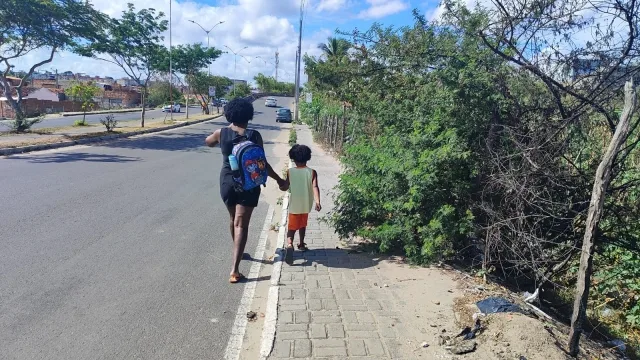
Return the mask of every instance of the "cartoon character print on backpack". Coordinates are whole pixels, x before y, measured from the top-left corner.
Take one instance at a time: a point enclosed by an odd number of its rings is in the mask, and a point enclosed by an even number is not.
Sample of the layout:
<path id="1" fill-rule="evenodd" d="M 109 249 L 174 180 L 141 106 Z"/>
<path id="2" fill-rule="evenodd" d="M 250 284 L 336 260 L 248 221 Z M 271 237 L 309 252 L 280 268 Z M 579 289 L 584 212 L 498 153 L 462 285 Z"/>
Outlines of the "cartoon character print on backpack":
<path id="1" fill-rule="evenodd" d="M 267 169 L 267 165 L 265 153 L 263 148 L 249 140 L 249 136 L 239 138 L 243 141 L 238 142 L 234 147 L 232 152 L 240 162 L 240 170 L 234 178 L 237 185 L 237 191 L 247 191 L 261 185 L 265 185 L 268 176 Z"/>
<path id="2" fill-rule="evenodd" d="M 261 159 L 250 159 L 245 162 L 245 167 L 253 183 L 260 184 L 264 183 L 264 170 L 266 169 L 265 162 Z"/>

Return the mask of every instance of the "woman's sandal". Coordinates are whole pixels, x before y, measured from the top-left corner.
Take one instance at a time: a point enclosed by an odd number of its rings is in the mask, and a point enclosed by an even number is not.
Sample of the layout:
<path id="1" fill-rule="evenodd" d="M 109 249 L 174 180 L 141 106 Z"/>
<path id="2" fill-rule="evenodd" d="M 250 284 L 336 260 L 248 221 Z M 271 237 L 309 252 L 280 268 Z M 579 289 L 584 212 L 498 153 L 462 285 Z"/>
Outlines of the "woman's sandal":
<path id="1" fill-rule="evenodd" d="M 300 251 L 304 252 L 309 250 L 306 243 L 301 243 L 297 245 L 298 250 L 300 250 Z"/>
<path id="2" fill-rule="evenodd" d="M 243 274 L 239 273 L 235 274 L 231 274 L 230 277 L 229 282 L 232 283 L 237 283 L 245 279 L 245 277 Z"/>

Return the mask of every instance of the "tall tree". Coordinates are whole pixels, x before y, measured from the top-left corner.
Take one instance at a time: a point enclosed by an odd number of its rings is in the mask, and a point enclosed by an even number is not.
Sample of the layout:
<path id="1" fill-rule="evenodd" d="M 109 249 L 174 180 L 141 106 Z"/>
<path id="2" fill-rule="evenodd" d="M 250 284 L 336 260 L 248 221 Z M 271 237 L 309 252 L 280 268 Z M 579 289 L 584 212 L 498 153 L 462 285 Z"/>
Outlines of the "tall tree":
<path id="1" fill-rule="evenodd" d="M 187 45 L 179 45 L 173 48 L 171 52 L 173 63 L 172 67 L 174 72 L 184 75 L 187 81 L 188 92 L 186 97 L 187 101 L 186 112 L 186 116 L 188 119 L 189 113 L 188 101 L 192 86 L 190 79 L 195 74 L 201 69 L 207 66 L 217 59 L 222 53 L 221 51 L 212 47 L 208 48 L 204 47 L 200 44 L 189 44 Z M 209 86 L 214 86 L 214 84 L 210 84 Z"/>
<path id="2" fill-rule="evenodd" d="M 230 78 L 219 76 L 209 75 L 204 72 L 200 71 L 190 75 L 187 79 L 189 85 L 195 94 L 200 97 L 201 101 L 206 104 L 211 103 L 211 98 L 208 91 L 210 86 L 214 86 L 217 95 L 220 96 L 227 91 L 228 87 L 232 85 L 232 82 Z M 206 111 L 208 112 L 208 107 Z"/>
<path id="3" fill-rule="evenodd" d="M 164 17 L 164 12 L 156 12 L 154 8 L 142 9 L 136 12 L 133 4 L 129 3 L 127 10 L 123 11 L 121 19 L 112 19 L 107 27 L 107 37 L 105 41 L 97 42 L 85 47 L 81 54 L 117 65 L 132 79 L 140 86 L 142 98 L 141 126 L 144 127 L 146 105 L 149 81 L 155 72 L 159 71 L 166 61 L 168 51 L 161 43 L 164 38 L 162 34 L 167 28 L 168 22 Z"/>
<path id="4" fill-rule="evenodd" d="M 86 120 L 86 112 L 91 109 L 94 105 L 94 97 L 98 94 L 100 90 L 94 83 L 90 82 L 86 83 L 76 82 L 71 85 L 67 92 L 74 101 L 82 102 L 83 117 L 82 121 L 77 124 L 83 126 L 87 125 Z"/>
<path id="5" fill-rule="evenodd" d="M 335 37 L 330 37 L 327 39 L 327 43 L 322 43 L 318 44 L 318 49 L 322 50 L 324 58 L 329 61 L 338 61 L 345 57 L 350 46 L 350 44 L 347 40 Z"/>
<path id="6" fill-rule="evenodd" d="M 29 129 L 35 121 L 26 119 L 21 104 L 23 98 L 22 90 L 28 80 L 37 69 L 52 61 L 56 52 L 63 50 L 76 51 L 79 44 L 86 42 L 99 42 L 104 28 L 108 20 L 107 16 L 93 8 L 89 2 L 84 0 L 1 0 L 0 5 L 0 62 L 4 68 L 0 73 L 0 84 L 8 102 L 15 111 L 16 117 L 13 128 L 21 132 Z M 48 55 L 45 59 L 33 60 L 28 56 L 39 50 L 46 50 Z M 8 79 L 9 73 L 21 74 L 15 85 Z M 20 73 L 13 68 L 17 65 L 24 67 L 27 71 Z"/>

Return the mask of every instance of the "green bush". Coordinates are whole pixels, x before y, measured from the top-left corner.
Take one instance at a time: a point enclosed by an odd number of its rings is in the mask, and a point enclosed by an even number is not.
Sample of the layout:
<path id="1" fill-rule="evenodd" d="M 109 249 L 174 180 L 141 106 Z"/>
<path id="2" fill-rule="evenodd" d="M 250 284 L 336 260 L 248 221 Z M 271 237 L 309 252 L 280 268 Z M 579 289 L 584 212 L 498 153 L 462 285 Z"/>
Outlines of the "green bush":
<path id="1" fill-rule="evenodd" d="M 297 133 L 294 127 L 292 127 L 289 134 L 289 145 L 292 146 L 296 144 L 297 142 Z"/>
<path id="2" fill-rule="evenodd" d="M 79 119 L 74 121 L 74 125 L 72 125 L 78 127 L 83 126 L 88 126 L 88 124 L 85 119 Z"/>

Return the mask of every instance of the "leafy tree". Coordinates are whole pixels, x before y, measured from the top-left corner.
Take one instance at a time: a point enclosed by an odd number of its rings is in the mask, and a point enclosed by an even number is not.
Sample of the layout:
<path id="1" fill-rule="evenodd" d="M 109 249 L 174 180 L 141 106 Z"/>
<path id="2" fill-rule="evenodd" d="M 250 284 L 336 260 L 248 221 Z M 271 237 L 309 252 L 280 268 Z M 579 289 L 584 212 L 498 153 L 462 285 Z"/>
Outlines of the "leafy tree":
<path id="1" fill-rule="evenodd" d="M 164 13 L 160 12 L 156 13 L 155 9 L 142 9 L 136 12 L 133 4 L 129 3 L 127 10 L 123 11 L 121 19 L 111 19 L 107 27 L 107 38 L 103 41 L 94 43 L 84 48 L 82 54 L 117 65 L 132 79 L 140 86 L 142 98 L 141 126 L 144 127 L 145 114 L 149 80 L 158 70 L 163 68 L 168 56 L 168 51 L 161 43 L 164 38 L 161 34 L 167 29 L 168 21 L 164 19 Z"/>
<path id="2" fill-rule="evenodd" d="M 189 44 L 187 45 L 178 45 L 171 50 L 173 65 L 172 70 L 186 77 L 188 88 L 187 101 L 192 87 L 190 79 L 195 74 L 201 69 L 207 66 L 220 56 L 223 53 L 219 50 L 214 48 L 206 48 L 199 44 Z M 187 102 L 186 111 L 187 119 L 189 109 Z"/>
<path id="3" fill-rule="evenodd" d="M 201 71 L 193 74 L 188 77 L 187 80 L 191 88 L 196 95 L 200 97 L 201 101 L 205 104 L 211 103 L 211 98 L 209 95 L 209 87 L 214 86 L 216 90 L 216 94 L 219 96 L 225 93 L 228 87 L 232 85 L 232 80 L 226 77 L 210 75 Z M 207 107 L 206 114 L 209 111 Z"/>
<path id="4" fill-rule="evenodd" d="M 162 105 L 168 103 L 171 99 L 175 100 L 180 99 L 182 95 L 179 90 L 175 87 L 170 85 L 169 81 L 157 81 L 150 83 L 149 87 L 148 96 L 148 104 L 151 106 L 157 106 Z M 170 95 L 170 91 L 172 92 L 172 96 Z"/>
<path id="5" fill-rule="evenodd" d="M 625 111 L 618 117 L 616 106 L 624 82 L 640 73 L 640 41 L 638 37 L 640 18 L 640 5 L 637 1 L 593 2 L 582 0 L 563 0 L 560 5 L 533 0 L 495 0 L 495 8 L 469 9 L 454 1 L 447 1 L 445 18 L 452 24 L 470 34 L 476 34 L 483 45 L 507 61 L 526 70 L 543 84 L 553 100 L 552 107 L 556 119 L 550 119 L 549 124 L 555 130 L 549 133 L 541 132 L 529 137 L 535 141 L 536 147 L 525 146 L 514 149 L 515 156 L 524 156 L 533 166 L 531 173 L 511 167 L 505 177 L 529 175 L 540 171 L 533 168 L 547 165 L 548 161 L 536 162 L 535 152 L 551 153 L 553 144 L 559 143 L 559 139 L 567 136 L 563 128 L 579 131 L 580 127 L 594 127 L 601 118 L 608 129 L 611 141 L 607 149 L 597 148 L 601 161 L 594 157 L 589 165 L 568 160 L 568 168 L 577 171 L 592 191 L 586 199 L 591 205 L 575 218 L 583 218 L 585 229 L 581 240 L 580 265 L 577 280 L 568 352 L 577 357 L 579 341 L 587 309 L 595 244 L 610 233 L 607 217 L 612 215 L 612 206 L 605 203 L 606 197 L 616 197 L 615 185 L 617 179 L 630 171 L 624 160 L 636 149 L 639 140 L 628 141 L 629 129 L 635 129 L 640 123 L 634 116 L 636 95 L 631 85 L 625 92 Z M 567 243 L 564 250 L 556 253 L 569 260 L 579 250 L 575 243 Z M 523 141 L 517 138 L 531 131 L 524 129 L 516 129 L 510 141 L 515 144 Z M 562 154 L 572 159 L 572 149 L 560 149 Z M 621 216 L 619 209 L 614 216 Z M 598 162 L 597 170 L 592 166 Z"/>
<path id="6" fill-rule="evenodd" d="M 77 47 L 84 42 L 97 42 L 101 41 L 102 32 L 107 20 L 106 16 L 93 8 L 89 2 L 82 0 L 3 0 L 0 4 L 0 61 L 5 67 L 0 73 L 0 84 L 8 102 L 17 114 L 13 127 L 20 132 L 28 130 L 35 121 L 26 119 L 21 105 L 23 98 L 23 88 L 35 70 L 52 61 L 56 52 L 64 50 L 77 51 Z M 10 73 L 19 74 L 13 68 L 18 64 L 28 69 L 21 74 L 16 86 L 12 85 L 8 77 Z M 46 58 L 30 62 L 29 55 L 40 49 L 46 50 L 49 54 Z"/>
<path id="7" fill-rule="evenodd" d="M 251 94 L 251 90 L 247 83 L 235 83 L 229 91 L 228 96 L 232 98 L 245 97 Z"/>
<path id="8" fill-rule="evenodd" d="M 282 93 L 287 94 L 292 96 L 294 93 L 295 85 L 292 83 L 280 82 L 276 81 L 274 77 L 265 76 L 264 74 L 260 73 L 254 77 L 259 89 L 263 92 L 272 93 Z"/>
<path id="9" fill-rule="evenodd" d="M 95 106 L 94 97 L 96 97 L 101 90 L 91 82 L 86 83 L 74 82 L 66 92 L 71 97 L 73 101 L 81 102 L 83 111 L 83 120 L 76 125 L 85 126 L 87 125 L 86 120 L 86 112 L 91 109 Z"/>
<path id="10" fill-rule="evenodd" d="M 345 39 L 334 37 L 330 37 L 327 39 L 327 43 L 322 43 L 318 45 L 318 49 L 322 50 L 323 54 L 322 56 L 325 60 L 333 62 L 341 60 L 347 56 L 347 52 L 351 45 L 349 41 Z"/>

